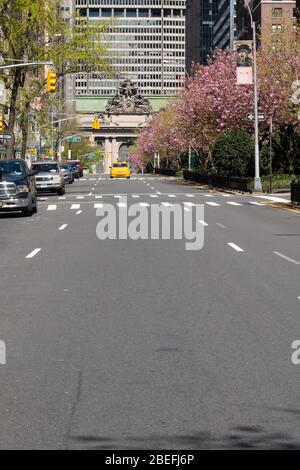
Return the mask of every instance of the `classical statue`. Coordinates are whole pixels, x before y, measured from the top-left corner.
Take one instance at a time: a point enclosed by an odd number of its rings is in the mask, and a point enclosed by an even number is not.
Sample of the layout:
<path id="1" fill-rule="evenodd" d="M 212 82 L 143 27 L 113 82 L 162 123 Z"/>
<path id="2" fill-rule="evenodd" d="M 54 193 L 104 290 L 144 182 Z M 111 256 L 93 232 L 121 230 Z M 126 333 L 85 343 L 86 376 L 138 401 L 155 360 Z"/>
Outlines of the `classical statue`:
<path id="1" fill-rule="evenodd" d="M 138 91 L 135 83 L 128 79 L 121 83 L 121 85 L 117 91 L 116 95 L 108 101 L 106 108 L 107 114 L 151 114 L 153 110 L 148 99 L 144 98 Z"/>

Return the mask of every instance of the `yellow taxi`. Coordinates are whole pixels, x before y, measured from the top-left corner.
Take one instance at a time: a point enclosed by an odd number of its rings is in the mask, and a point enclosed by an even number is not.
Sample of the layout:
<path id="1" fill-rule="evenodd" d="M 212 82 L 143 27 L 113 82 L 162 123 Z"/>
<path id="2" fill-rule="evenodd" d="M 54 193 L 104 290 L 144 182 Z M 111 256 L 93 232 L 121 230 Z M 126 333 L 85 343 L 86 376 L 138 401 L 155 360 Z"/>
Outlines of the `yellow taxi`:
<path id="1" fill-rule="evenodd" d="M 110 168 L 110 178 L 116 178 L 120 177 L 125 178 L 130 178 L 130 168 L 127 162 L 122 162 L 116 161 L 118 162 L 113 162 L 111 167 Z"/>

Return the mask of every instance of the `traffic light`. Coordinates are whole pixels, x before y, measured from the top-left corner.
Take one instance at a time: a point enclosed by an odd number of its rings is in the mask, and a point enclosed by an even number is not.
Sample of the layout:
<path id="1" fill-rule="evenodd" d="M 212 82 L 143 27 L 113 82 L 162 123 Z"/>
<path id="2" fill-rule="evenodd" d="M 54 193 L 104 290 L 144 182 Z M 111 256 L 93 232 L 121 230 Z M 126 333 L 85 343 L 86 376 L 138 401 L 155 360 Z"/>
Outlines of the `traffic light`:
<path id="1" fill-rule="evenodd" d="M 47 74 L 47 86 L 46 88 L 48 93 L 55 93 L 56 91 L 56 86 L 57 76 L 55 72 L 51 71 L 50 70 Z"/>
<path id="2" fill-rule="evenodd" d="M 4 121 L 3 116 L 0 116 L 0 132 L 3 132 L 4 130 Z"/>
<path id="3" fill-rule="evenodd" d="M 101 127 L 101 122 L 99 118 L 95 117 L 92 122 L 92 128 L 95 129 L 99 130 Z"/>

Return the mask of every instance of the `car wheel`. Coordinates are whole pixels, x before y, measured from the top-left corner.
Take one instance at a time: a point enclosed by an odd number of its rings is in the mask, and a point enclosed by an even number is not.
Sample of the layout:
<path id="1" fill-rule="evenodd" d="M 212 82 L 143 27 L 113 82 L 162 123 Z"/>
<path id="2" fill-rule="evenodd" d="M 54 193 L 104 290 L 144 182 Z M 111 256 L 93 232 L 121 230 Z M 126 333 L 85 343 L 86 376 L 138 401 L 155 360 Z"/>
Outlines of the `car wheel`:
<path id="1" fill-rule="evenodd" d="M 61 197 L 62 196 L 65 194 L 65 187 L 64 187 L 62 188 L 58 191 L 58 193 Z"/>
<path id="2" fill-rule="evenodd" d="M 33 214 L 33 206 L 32 199 L 31 196 L 28 202 L 28 207 L 24 209 L 22 209 L 22 212 L 21 210 L 23 216 L 27 217 L 31 217 Z"/>
<path id="3" fill-rule="evenodd" d="M 35 200 L 35 205 L 33 207 L 33 214 L 36 214 L 38 210 L 38 208 L 37 197 Z"/>

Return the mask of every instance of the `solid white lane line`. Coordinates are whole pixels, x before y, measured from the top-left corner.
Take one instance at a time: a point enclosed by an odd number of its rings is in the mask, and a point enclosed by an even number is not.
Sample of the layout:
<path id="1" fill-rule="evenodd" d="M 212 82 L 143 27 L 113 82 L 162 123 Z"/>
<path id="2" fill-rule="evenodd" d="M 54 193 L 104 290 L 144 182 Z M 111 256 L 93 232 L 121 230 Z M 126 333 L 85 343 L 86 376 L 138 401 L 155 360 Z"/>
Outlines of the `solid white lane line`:
<path id="1" fill-rule="evenodd" d="M 61 231 L 65 229 L 66 227 L 67 229 L 68 224 L 64 224 L 57 230 Z"/>
<path id="2" fill-rule="evenodd" d="M 283 198 L 272 196 L 253 196 L 255 197 L 268 200 L 275 202 L 283 202 L 287 203 L 288 201 L 288 200 Z"/>
<path id="3" fill-rule="evenodd" d="M 75 210 L 80 209 L 80 204 L 72 204 L 71 206 L 71 210 Z"/>
<path id="4" fill-rule="evenodd" d="M 31 253 L 26 256 L 26 259 L 31 259 L 38 254 L 41 250 L 41 248 L 36 248 L 36 249 L 31 252 Z"/>
<path id="5" fill-rule="evenodd" d="M 230 202 L 226 201 L 226 205 L 227 204 L 235 206 L 242 206 L 243 204 L 235 202 L 229 201 Z"/>
<path id="6" fill-rule="evenodd" d="M 150 204 L 146 203 L 142 202 L 144 203 L 140 203 L 138 204 L 142 207 L 149 207 L 149 205 Z"/>
<path id="7" fill-rule="evenodd" d="M 208 225 L 205 221 L 201 220 L 199 220 L 199 223 L 203 225 L 204 226 L 208 226 Z"/>
<path id="8" fill-rule="evenodd" d="M 47 211 L 55 211 L 57 209 L 57 205 L 48 205 Z"/>
<path id="9" fill-rule="evenodd" d="M 211 206 L 216 206 L 214 207 L 220 206 L 220 204 L 213 202 L 207 202 L 205 203 Z"/>
<path id="10" fill-rule="evenodd" d="M 227 243 L 228 245 L 238 252 L 243 252 L 244 250 L 235 244 L 233 243 Z"/>
<path id="11" fill-rule="evenodd" d="M 94 208 L 103 208 L 103 204 L 101 203 L 95 203 L 94 206 Z"/>
<path id="12" fill-rule="evenodd" d="M 226 229 L 225 225 L 224 225 L 220 223 L 216 223 L 216 225 L 224 229 L 225 227 Z"/>
<path id="13" fill-rule="evenodd" d="M 78 215 L 82 213 L 82 210 L 80 210 L 76 212 L 76 215 Z"/>
<path id="14" fill-rule="evenodd" d="M 279 252 L 275 251 L 273 251 L 273 253 L 282 258 L 296 265 L 300 265 L 300 262 L 289 257 Z"/>

